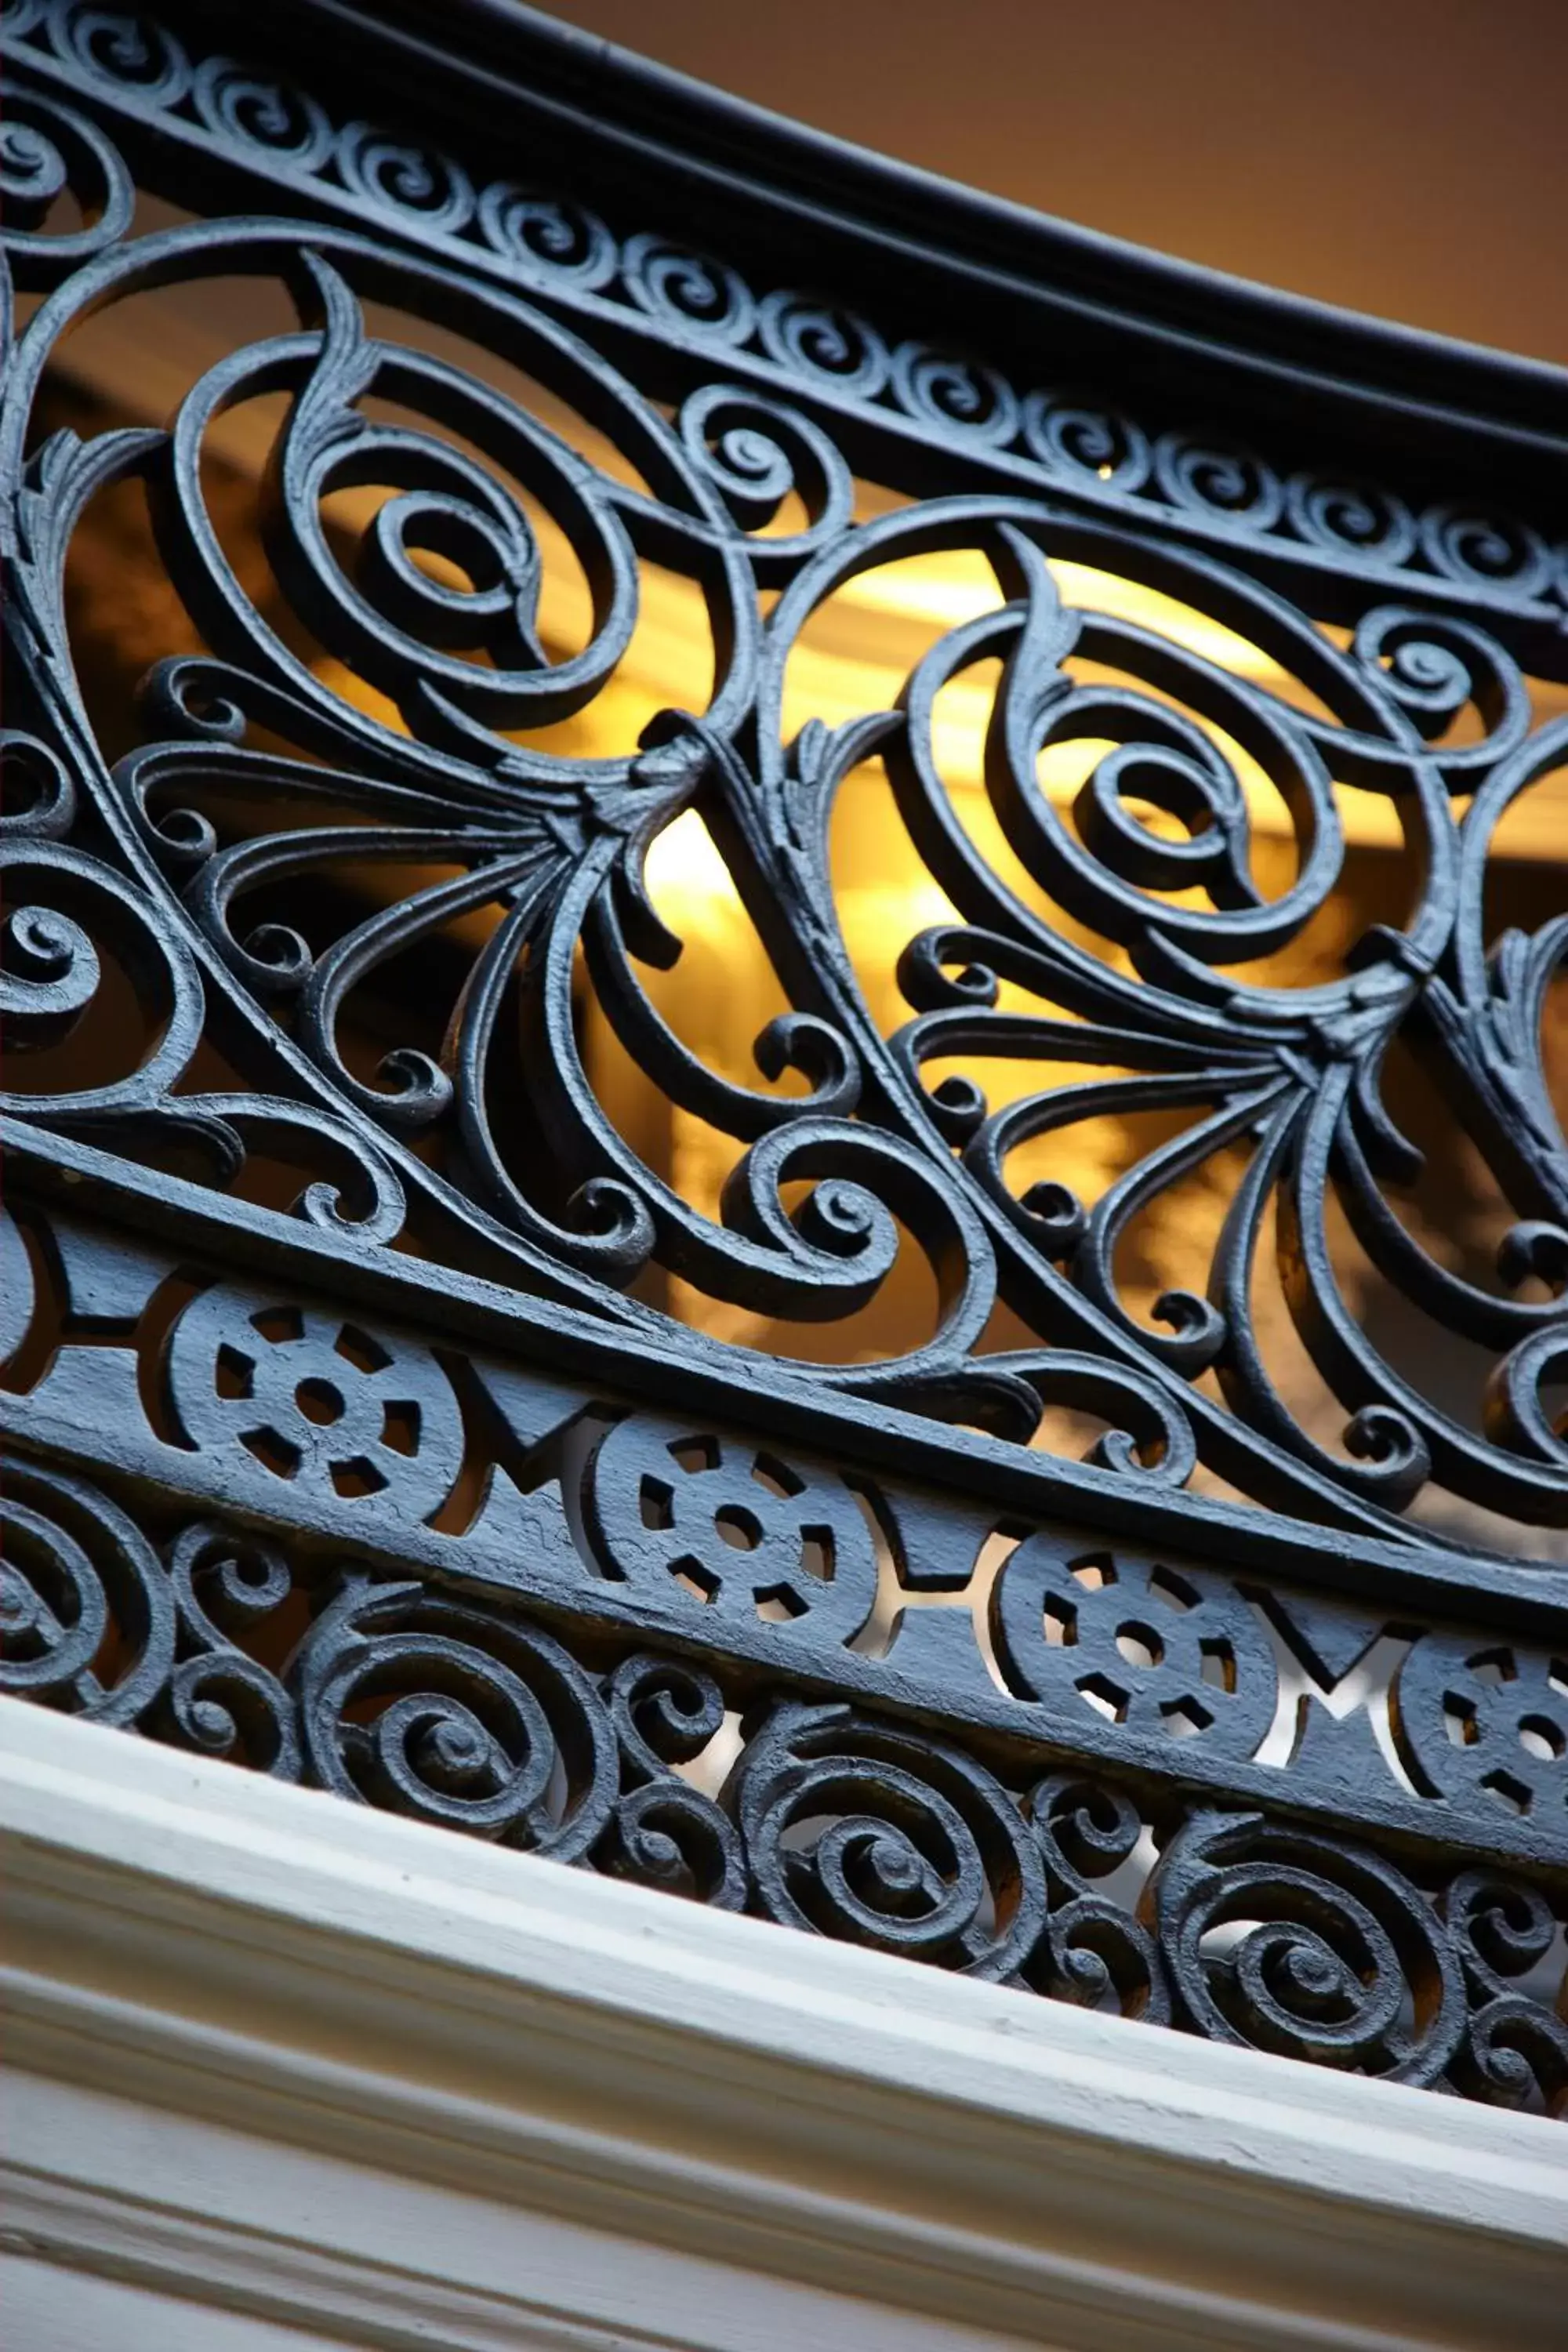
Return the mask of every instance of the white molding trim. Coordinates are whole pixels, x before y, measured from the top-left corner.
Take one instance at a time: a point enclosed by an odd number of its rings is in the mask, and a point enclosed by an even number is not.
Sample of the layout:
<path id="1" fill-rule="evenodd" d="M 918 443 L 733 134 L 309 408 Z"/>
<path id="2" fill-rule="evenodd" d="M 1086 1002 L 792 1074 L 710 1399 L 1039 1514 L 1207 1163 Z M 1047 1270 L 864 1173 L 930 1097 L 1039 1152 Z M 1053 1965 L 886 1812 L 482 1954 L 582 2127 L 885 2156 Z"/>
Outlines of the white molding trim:
<path id="1" fill-rule="evenodd" d="M 1251 2352 L 1560 2346 L 1568 2303 L 1568 2135 L 1559 2126 L 1123 2023 L 512 1854 L 7 1701 L 0 1703 L 0 1860 L 4 1868 L 8 2308 L 56 2312 L 14 2341 L 248 2349 L 281 2322 L 331 2344 L 763 2352 L 792 2340 L 833 2352 L 1000 2352 L 1004 2345 Z M 122 2301 L 117 2333 L 95 2333 L 104 2296 Z"/>

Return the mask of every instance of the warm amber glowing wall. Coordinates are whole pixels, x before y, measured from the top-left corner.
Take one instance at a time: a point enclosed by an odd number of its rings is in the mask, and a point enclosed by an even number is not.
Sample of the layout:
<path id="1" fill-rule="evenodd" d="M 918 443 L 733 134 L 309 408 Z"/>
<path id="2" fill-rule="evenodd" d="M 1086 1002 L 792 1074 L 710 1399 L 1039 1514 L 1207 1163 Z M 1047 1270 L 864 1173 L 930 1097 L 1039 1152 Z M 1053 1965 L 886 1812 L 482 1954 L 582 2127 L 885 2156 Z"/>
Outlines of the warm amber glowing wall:
<path id="1" fill-rule="evenodd" d="M 1433 5 L 1433 0 L 1312 0 L 1119 1 L 1114 11 L 1041 5 L 1041 0 L 972 0 L 962 8 L 914 0 L 800 0 L 784 11 L 719 0 L 552 0 L 547 13 L 790 118 L 1047 214 L 1214 268 L 1447 334 L 1568 364 L 1568 273 L 1562 268 L 1563 93 L 1568 89 L 1568 12 L 1559 0 Z"/>

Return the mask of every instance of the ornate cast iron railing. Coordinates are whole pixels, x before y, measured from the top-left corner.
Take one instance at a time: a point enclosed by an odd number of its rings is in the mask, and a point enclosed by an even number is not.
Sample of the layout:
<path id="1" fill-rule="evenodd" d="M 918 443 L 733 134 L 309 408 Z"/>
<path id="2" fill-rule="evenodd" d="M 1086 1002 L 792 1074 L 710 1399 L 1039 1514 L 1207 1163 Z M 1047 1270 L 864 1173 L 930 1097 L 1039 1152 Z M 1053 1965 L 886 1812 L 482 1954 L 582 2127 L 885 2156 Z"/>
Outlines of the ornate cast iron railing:
<path id="1" fill-rule="evenodd" d="M 9 1471 L 5 1686 L 20 1695 L 508 1843 L 1079 2002 L 1488 2099 L 1552 2107 L 1568 2088 L 1561 1918 L 1568 1873 L 1568 1444 L 1552 1414 L 1568 1363 L 1568 1153 L 1549 1089 L 1568 922 L 1568 626 L 1560 380 L 1188 283 L 1131 257 L 1097 309 L 1068 237 L 1004 324 L 995 299 L 1026 235 L 848 158 L 801 230 L 804 142 L 733 164 L 737 114 L 479 14 L 429 85 L 434 130 L 395 125 L 417 9 L 376 33 L 340 8 L 279 9 L 259 68 L 218 54 L 210 8 L 185 33 L 63 0 L 21 0 L 5 15 L 7 249 L 22 299 L 4 395 L 9 1196 L 3 1307 Z M 731 925 L 691 1041 L 694 876 Z M 966 360 L 919 340 L 918 303 L 968 278 Z M 730 172 L 731 254 L 699 258 L 682 213 Z M 633 688 L 675 663 L 689 708 L 644 709 Z M 943 713 L 980 711 L 969 776 Z M 752 1067 L 721 1044 L 761 1004 Z M 1087 392 L 1033 389 L 1040 350 Z M 141 413 L 180 362 L 171 416 Z"/>

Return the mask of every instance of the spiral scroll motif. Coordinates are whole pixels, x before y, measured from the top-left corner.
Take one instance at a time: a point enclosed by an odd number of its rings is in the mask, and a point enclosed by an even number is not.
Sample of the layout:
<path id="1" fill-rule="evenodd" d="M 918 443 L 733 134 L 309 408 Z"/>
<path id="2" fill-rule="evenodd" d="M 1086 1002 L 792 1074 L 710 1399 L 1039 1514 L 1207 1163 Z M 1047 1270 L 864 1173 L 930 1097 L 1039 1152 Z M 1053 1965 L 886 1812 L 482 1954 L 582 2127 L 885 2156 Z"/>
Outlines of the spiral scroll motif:
<path id="1" fill-rule="evenodd" d="M 1457 1938 L 1460 1963 L 1471 1999 L 1471 2015 L 1451 2073 L 1458 2088 L 1496 2105 L 1560 2114 L 1568 2109 L 1568 2017 L 1531 1996 L 1521 1981 L 1552 1953 L 1558 1927 L 1549 1903 L 1531 1885 L 1481 1869 L 1463 1873 L 1443 1895 L 1443 1913 Z"/>
<path id="2" fill-rule="evenodd" d="M 752 296 L 739 274 L 723 263 L 670 244 L 646 233 L 632 238 L 624 250 L 621 265 L 623 281 L 632 300 L 662 323 L 693 331 L 721 343 L 742 343 L 752 331 L 756 313 Z"/>
<path id="3" fill-rule="evenodd" d="M 1152 455 L 1146 436 L 1129 417 L 1037 391 L 1030 394 L 1024 409 L 1023 432 L 1029 449 L 1049 470 L 1089 475 L 1113 490 L 1127 493 L 1141 490 L 1149 479 Z"/>
<path id="4" fill-rule="evenodd" d="M 0 1691 L 57 1706 L 106 1725 L 132 1725 L 158 1693 L 173 1664 L 175 1630 L 174 1598 L 154 1550 L 124 1513 L 79 1477 L 27 1461 L 8 1464 L 4 1506 L 5 1558 L 0 1569 L 0 1621 L 5 1654 L 0 1663 Z"/>
<path id="5" fill-rule="evenodd" d="M 1104 2008 L 1161 2024 L 1170 2021 L 1171 2004 L 1165 1963 L 1150 1925 L 1109 1894 L 1105 1881 L 1134 1862 L 1147 1831 L 1137 1803 L 1120 1789 L 1068 1772 L 1042 1780 L 1029 1794 L 1028 1810 L 1047 1872 L 1049 1914 L 1045 1934 L 1025 1969 L 1026 1979 L 1039 1990 L 1085 2007 Z"/>
<path id="6" fill-rule="evenodd" d="M 395 213 L 406 213 L 440 232 L 450 234 L 465 226 L 474 211 L 475 195 L 467 175 L 452 160 L 435 151 L 389 139 L 371 124 L 353 122 L 339 134 L 335 158 L 337 168 L 351 191 L 369 203 Z"/>
<path id="7" fill-rule="evenodd" d="M 294 1574 L 279 1549 L 216 1522 L 196 1522 L 182 1529 L 168 1549 L 167 1559 L 179 1624 L 177 1662 L 170 1673 L 168 1686 L 148 1717 L 148 1727 L 179 1746 L 292 1781 L 300 1775 L 301 1751 L 294 1702 L 277 1674 L 243 1646 L 283 1610 L 294 1593 Z"/>
<path id="8" fill-rule="evenodd" d="M 711 1798 L 668 1769 L 690 1762 L 723 1730 L 725 1713 L 722 1690 L 712 1676 L 684 1664 L 639 1654 L 621 1662 L 609 1679 L 606 1695 L 621 1747 L 623 1786 L 603 1853 L 604 1865 L 616 1874 L 700 1900 L 716 1908 L 737 1911 L 745 1906 L 748 1880 L 736 1826 Z"/>
<path id="9" fill-rule="evenodd" d="M 1436 2082 L 1455 2057 L 1468 2012 L 1461 1970 L 1427 1901 L 1397 1870 L 1368 1852 L 1251 1816 L 1194 1815 L 1166 1849 L 1151 1883 L 1150 1896 L 1178 1999 L 1200 2032 L 1216 2038 L 1414 2084 Z"/>
<path id="10" fill-rule="evenodd" d="M 334 142 L 333 129 L 323 109 L 305 92 L 251 75 L 227 59 L 206 58 L 196 70 L 191 90 L 199 115 L 216 132 L 308 173 L 319 170 L 331 156 Z"/>
<path id="11" fill-rule="evenodd" d="M 101 993 L 105 963 L 99 946 L 111 950 L 159 1022 L 141 1054 L 122 1045 L 115 1056 L 122 1067 L 100 1082 L 51 1095 L 54 1115 L 92 1123 L 123 1111 L 157 1109 L 184 1069 L 199 1039 L 203 1010 L 201 984 L 190 953 L 159 919 L 153 906 L 125 889 L 111 867 L 46 835 L 62 823 L 70 803 L 68 782 L 52 762 L 41 771 L 47 801 L 39 831 L 28 838 L 31 813 L 18 820 L 18 833 L 0 837 L 0 867 L 12 902 L 4 934 L 5 971 L 0 977 L 0 1015 L 11 1050 L 21 1055 L 58 1043 L 88 1014 Z M 27 1093 L 13 1089 L 0 1099 L 18 1111 L 27 1106 Z"/>
<path id="12" fill-rule="evenodd" d="M 604 1831 L 616 1801 L 615 1741 L 611 1720 L 591 1680 L 558 1643 L 539 1631 L 405 1584 L 373 1589 L 352 1583 L 310 1636 L 297 1673 L 306 1745 L 313 1774 L 323 1786 L 418 1819 L 567 1861 L 584 1855 Z"/>
<path id="13" fill-rule="evenodd" d="M 54 21 L 58 44 L 89 79 L 130 89 L 145 103 L 168 105 L 183 98 L 190 87 L 191 69 L 187 53 L 174 37 L 147 17 L 97 6 L 91 0 L 79 0 L 60 11 Z"/>
<path id="14" fill-rule="evenodd" d="M 129 172 L 109 140 L 87 116 L 25 89 L 7 92 L 6 118 L 0 129 L 0 199 L 5 206 L 0 245 L 24 286 L 43 285 L 116 244 L 130 226 L 135 196 Z M 69 193 L 86 217 L 81 227 L 51 232 L 47 218 L 58 197 Z"/>
<path id="15" fill-rule="evenodd" d="M 592 289 L 606 284 L 615 274 L 617 257 L 615 241 L 602 223 L 584 208 L 558 201 L 512 183 L 495 183 L 481 190 L 478 206 L 479 219 L 489 246 L 539 282 Z"/>
<path id="16" fill-rule="evenodd" d="M 892 373 L 902 404 L 915 416 L 989 443 L 1005 444 L 1012 439 L 1019 425 L 1016 396 L 1006 380 L 996 372 L 912 342 L 902 345 L 893 354 Z"/>
<path id="17" fill-rule="evenodd" d="M 1161 488 L 1174 506 L 1213 513 L 1253 530 L 1269 530 L 1277 520 L 1284 502 L 1284 489 L 1273 469 L 1260 457 L 1244 450 L 1212 446 L 1173 434 L 1162 436 L 1155 448 L 1154 469 Z"/>
<path id="18" fill-rule="evenodd" d="M 868 399 L 879 393 L 888 381 L 891 359 L 881 338 L 866 320 L 797 293 L 775 292 L 763 299 L 759 310 L 759 332 L 765 350 L 791 373 L 826 379 L 835 388 Z"/>
<path id="19" fill-rule="evenodd" d="M 776 1920 L 989 1978 L 1010 1976 L 1035 1947 L 1047 1909 L 1043 1867 L 1016 1809 L 1000 1787 L 958 1750 L 856 1716 L 847 1707 L 782 1707 L 747 1752 L 731 1798 L 743 1830 L 760 1906 Z"/>

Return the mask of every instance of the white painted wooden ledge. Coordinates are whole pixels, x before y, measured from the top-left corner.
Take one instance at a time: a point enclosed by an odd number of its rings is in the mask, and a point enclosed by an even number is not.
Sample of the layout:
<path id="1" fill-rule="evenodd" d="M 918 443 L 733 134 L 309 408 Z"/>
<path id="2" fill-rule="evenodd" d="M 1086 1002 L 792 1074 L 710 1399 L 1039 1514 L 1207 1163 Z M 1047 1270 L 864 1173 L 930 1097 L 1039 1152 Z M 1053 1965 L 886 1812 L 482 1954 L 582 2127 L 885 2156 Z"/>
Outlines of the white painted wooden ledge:
<path id="1" fill-rule="evenodd" d="M 1272 2347 L 1553 2347 L 1568 2342 L 1568 2132 L 1558 2126 L 1226 2048 L 1001 1990 L 515 1855 L 17 1705 L 0 1701 L 0 1837 L 4 1837 L 5 2203 L 0 2326 L 16 2352 L 244 2352 L 305 2344 L 648 2352 L 971 2352 L 1013 2345 L 1271 2352 Z"/>

